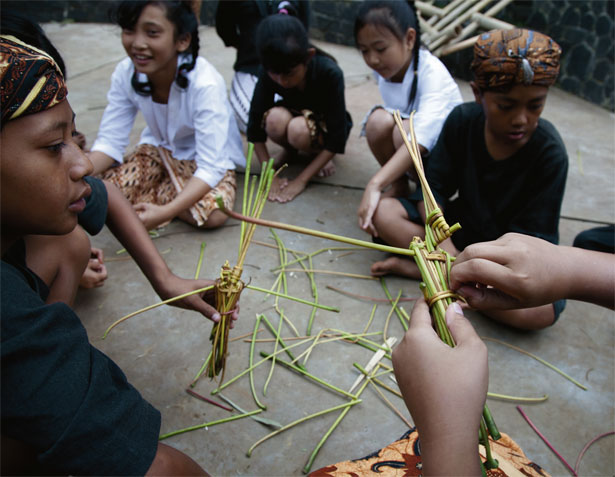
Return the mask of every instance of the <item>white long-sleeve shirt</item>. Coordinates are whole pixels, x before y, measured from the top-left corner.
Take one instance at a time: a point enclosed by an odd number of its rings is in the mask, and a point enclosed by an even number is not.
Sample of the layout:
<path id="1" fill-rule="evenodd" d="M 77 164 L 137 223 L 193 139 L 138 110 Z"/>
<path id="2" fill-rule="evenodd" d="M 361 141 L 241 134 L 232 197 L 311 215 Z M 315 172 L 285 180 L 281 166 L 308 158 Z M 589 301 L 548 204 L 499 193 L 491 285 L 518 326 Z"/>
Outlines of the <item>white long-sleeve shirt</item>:
<path id="1" fill-rule="evenodd" d="M 245 160 L 239 131 L 227 97 L 226 85 L 222 77 L 212 65 L 202 57 L 198 57 L 194 69 L 186 74 L 189 81 L 187 89 L 180 88 L 174 81 L 171 87 L 167 105 L 162 105 L 153 102 L 152 97 L 137 94 L 131 84 L 134 67 L 129 57 L 123 60 L 117 66 L 112 76 L 111 86 L 107 95 L 108 103 L 103 115 L 97 138 L 91 151 L 100 151 L 121 163 L 129 140 L 129 136 L 137 113 L 141 110 L 147 125 L 141 135 L 140 142 L 168 148 L 176 159 L 196 160 L 197 168 L 194 175 L 213 188 L 217 185 L 227 171 L 237 165 L 244 166 Z M 140 75 L 140 81 L 147 81 L 145 75 Z"/>
<path id="2" fill-rule="evenodd" d="M 410 114 L 412 109 L 416 111 L 414 118 L 414 126 L 417 142 L 430 151 L 434 147 L 446 118 L 455 106 L 462 103 L 462 98 L 458 86 L 442 62 L 428 51 L 422 48 L 419 51 L 418 76 L 418 84 L 414 104 L 410 104 L 410 94 L 414 78 L 414 60 L 409 66 L 402 82 L 398 83 L 389 81 L 374 72 L 385 107 L 392 111 L 399 109 L 401 113 Z"/>

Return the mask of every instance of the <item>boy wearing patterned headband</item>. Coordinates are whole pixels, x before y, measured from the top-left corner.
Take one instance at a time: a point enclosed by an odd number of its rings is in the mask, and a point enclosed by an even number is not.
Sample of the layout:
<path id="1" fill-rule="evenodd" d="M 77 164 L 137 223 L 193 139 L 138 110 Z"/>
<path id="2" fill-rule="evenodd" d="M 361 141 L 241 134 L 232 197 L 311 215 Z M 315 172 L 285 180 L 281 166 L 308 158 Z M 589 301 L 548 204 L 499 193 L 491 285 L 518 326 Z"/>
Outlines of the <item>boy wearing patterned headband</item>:
<path id="1" fill-rule="evenodd" d="M 169 271 L 132 208 L 116 188 L 87 176 L 92 170 L 92 164 L 73 140 L 74 114 L 66 98 L 67 90 L 60 69 L 44 52 L 13 37 L 1 36 L 0 41 L 0 86 L 2 105 L 0 140 L 1 248 L 1 362 L 2 474 L 139 475 L 157 473 L 161 475 L 203 475 L 202 468 L 183 453 L 159 443 L 160 415 L 128 382 L 119 367 L 89 343 L 85 329 L 71 308 L 56 295 L 49 294 L 49 284 L 27 267 L 24 235 L 45 234 L 51 240 L 70 240 L 78 222 L 90 232 L 97 233 L 105 222 L 134 257 L 159 294 L 171 296 L 203 286 L 205 281 L 182 280 Z M 183 303 L 186 307 L 200 310 L 209 317 L 216 311 L 198 297 L 197 302 Z M 75 287 L 84 267 L 72 271 Z M 57 277 L 53 280 L 70 281 L 70 277 Z M 83 248 L 87 260 L 89 240 Z M 47 257 L 52 263 L 63 257 Z M 75 252 L 65 247 L 64 256 Z"/>
<path id="2" fill-rule="evenodd" d="M 492 31 L 482 34 L 475 44 L 472 68 L 475 78 L 471 85 L 476 102 L 462 104 L 454 109 L 448 117 L 426 167 L 426 177 L 449 225 L 460 222 L 462 228 L 441 245 L 454 256 L 472 243 L 494 240 L 508 232 L 518 232 L 558 243 L 558 226 L 568 167 L 568 158 L 562 139 L 552 124 L 541 118 L 549 88 L 556 80 L 559 70 L 560 47 L 550 38 L 540 33 L 522 29 Z M 424 236 L 424 208 L 420 189 L 408 199 L 389 199 L 376 210 L 375 221 L 382 240 L 397 247 L 407 247 L 413 236 Z M 550 305 L 522 310 L 508 311 L 482 310 L 491 317 L 506 324 L 525 329 L 540 329 L 553 324 L 566 303 L 561 301 Z M 373 275 L 396 273 L 419 279 L 415 264 L 397 257 L 391 257 L 372 266 Z"/>

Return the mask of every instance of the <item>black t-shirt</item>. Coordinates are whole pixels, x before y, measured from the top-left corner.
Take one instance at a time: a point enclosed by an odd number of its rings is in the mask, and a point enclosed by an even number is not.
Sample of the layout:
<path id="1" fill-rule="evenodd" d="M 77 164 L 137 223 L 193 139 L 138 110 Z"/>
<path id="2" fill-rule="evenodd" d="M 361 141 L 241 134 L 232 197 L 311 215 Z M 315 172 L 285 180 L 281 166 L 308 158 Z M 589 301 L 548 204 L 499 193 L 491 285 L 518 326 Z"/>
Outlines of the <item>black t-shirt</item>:
<path id="1" fill-rule="evenodd" d="M 290 110 L 298 112 L 304 109 L 312 111 L 318 119 L 325 122 L 327 130 L 324 135 L 324 148 L 334 153 L 344 154 L 346 142 L 352 126 L 352 121 L 350 115 L 346 110 L 344 92 L 344 79 L 342 70 L 331 58 L 317 53 L 309 62 L 306 74 L 306 84 L 303 91 L 296 89 L 285 89 L 271 79 L 261 66 L 258 80 L 251 103 L 247 133 L 248 140 L 254 143 L 265 142 L 267 138 L 262 122 L 264 113 L 276 105 L 282 106 Z M 279 102 L 274 101 L 276 94 L 282 98 Z"/>
<path id="2" fill-rule="evenodd" d="M 452 239 L 457 248 L 462 250 L 469 244 L 496 239 L 508 232 L 516 232 L 538 237 L 558 244 L 558 227 L 568 167 L 568 158 L 562 139 L 551 123 L 543 119 L 539 119 L 538 127 L 526 144 L 512 156 L 503 160 L 494 160 L 487 151 L 484 135 L 485 116 L 481 107 L 476 103 L 466 103 L 456 107 L 448 116 L 436 145 L 432 151 L 426 167 L 426 177 L 436 200 L 443 207 L 446 220 L 451 225 L 458 221 L 463 227 L 452 235 Z M 412 195 L 412 199 L 422 199 L 420 189 Z"/>
<path id="3" fill-rule="evenodd" d="M 44 304 L 49 291 L 44 282 L 26 266 L 24 242 L 20 239 L 1 259 L 1 435 L 29 444 L 35 450 L 38 462 L 50 471 L 76 475 L 143 475 L 149 468 L 156 453 L 160 426 L 160 415 L 128 382 L 120 368 L 109 358 L 90 344 L 85 328 L 73 310 L 64 303 Z M 105 222 L 107 203 L 106 190 L 101 180 L 86 178 L 93 189 L 85 210 L 80 215 L 80 224 L 91 233 L 97 233 Z"/>

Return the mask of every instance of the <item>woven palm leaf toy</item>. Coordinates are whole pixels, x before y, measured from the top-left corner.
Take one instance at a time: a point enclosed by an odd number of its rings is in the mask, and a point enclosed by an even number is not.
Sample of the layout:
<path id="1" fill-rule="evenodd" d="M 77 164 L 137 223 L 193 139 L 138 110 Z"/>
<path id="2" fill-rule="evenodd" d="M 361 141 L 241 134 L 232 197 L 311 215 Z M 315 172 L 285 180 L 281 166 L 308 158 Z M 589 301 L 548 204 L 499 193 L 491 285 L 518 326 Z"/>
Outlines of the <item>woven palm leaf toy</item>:
<path id="1" fill-rule="evenodd" d="M 394 117 L 418 175 L 422 190 L 426 214 L 425 240 L 415 236 L 407 249 L 386 246 L 302 227 L 245 216 L 225 209 L 220 203 L 221 210 L 231 217 L 254 224 L 286 230 L 397 254 L 413 257 L 420 271 L 422 280 L 420 287 L 429 306 L 434 328 L 441 339 L 452 348 L 456 345 L 446 323 L 445 316 L 446 309 L 453 301 L 461 298 L 449 289 L 449 271 L 454 258 L 438 246 L 462 226 L 458 224 L 449 227 L 434 198 L 426 178 L 414 131 L 412 113 L 409 120 L 411 141 L 409 139 L 397 110 Z M 485 468 L 490 469 L 498 467 L 498 461 L 492 457 L 488 436 L 496 440 L 500 438 L 500 434 L 486 404 L 479 428 L 480 443 L 485 447 L 486 453 Z"/>
<path id="2" fill-rule="evenodd" d="M 241 279 L 245 257 L 257 225 L 242 221 L 241 226 L 238 258 L 235 266 L 231 268 L 227 259 L 220 272 L 220 277 L 216 280 L 214 288 L 215 306 L 221 317 L 219 322 L 215 323 L 211 332 L 212 351 L 207 364 L 207 375 L 211 378 L 217 377 L 221 373 L 220 382 L 224 377 L 224 372 L 228 347 L 228 338 L 231 321 L 230 315 L 235 309 L 241 293 L 246 284 Z M 250 166 L 254 148 L 254 144 L 249 144 L 244 186 L 244 193 L 242 207 L 242 213 L 248 217 L 259 219 L 267 199 L 274 175 L 273 162 L 272 158 L 263 165 L 257 186 L 255 176 L 250 183 Z M 221 198 L 217 196 L 218 205 L 222 203 Z"/>

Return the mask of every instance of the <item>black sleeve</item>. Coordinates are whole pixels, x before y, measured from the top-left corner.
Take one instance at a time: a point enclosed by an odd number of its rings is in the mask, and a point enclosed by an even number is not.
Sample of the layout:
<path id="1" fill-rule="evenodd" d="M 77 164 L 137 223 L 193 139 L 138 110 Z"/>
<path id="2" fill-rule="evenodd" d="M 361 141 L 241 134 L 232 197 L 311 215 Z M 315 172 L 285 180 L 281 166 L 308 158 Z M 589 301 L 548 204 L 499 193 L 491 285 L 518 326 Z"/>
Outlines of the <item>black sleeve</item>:
<path id="1" fill-rule="evenodd" d="M 234 2 L 229 0 L 219 0 L 217 4 L 215 25 L 218 36 L 223 40 L 226 47 L 231 46 L 237 48 L 239 41 L 239 37 L 235 20 L 236 16 Z"/>
<path id="2" fill-rule="evenodd" d="M 92 191 L 90 195 L 86 200 L 86 207 L 78 216 L 78 222 L 89 234 L 94 235 L 98 234 L 102 229 L 106 221 L 108 206 L 108 198 L 106 188 L 102 180 L 88 176 L 84 179 L 90 186 Z"/>
<path id="3" fill-rule="evenodd" d="M 272 81 L 268 78 L 262 67 L 259 70 L 259 75 L 252 99 L 250 108 L 247 132 L 248 141 L 255 143 L 261 143 L 266 141 L 267 137 L 265 129 L 261 126 L 264 113 L 274 106 L 274 97 L 275 93 L 272 85 Z"/>
<path id="4" fill-rule="evenodd" d="M 326 94 L 326 110 L 324 115 L 324 119 L 327 127 L 327 132 L 324 138 L 324 148 L 332 152 L 343 154 L 350 128 L 352 123 L 348 119 L 348 113 L 346 112 L 344 79 L 342 70 L 331 60 L 327 59 L 331 64 L 323 69 L 323 83 L 322 94 Z"/>
<path id="5" fill-rule="evenodd" d="M 155 457 L 160 429 L 160 414 L 128 383 L 124 374 L 114 362 L 89 344 L 86 332 L 79 319 L 65 303 L 46 304 L 30 287 L 21 273 L 2 262 L 2 282 L 1 410 L 3 435 L 25 443 L 35 449 L 39 463 L 53 473 L 59 472 L 65 475 L 144 475 Z"/>

